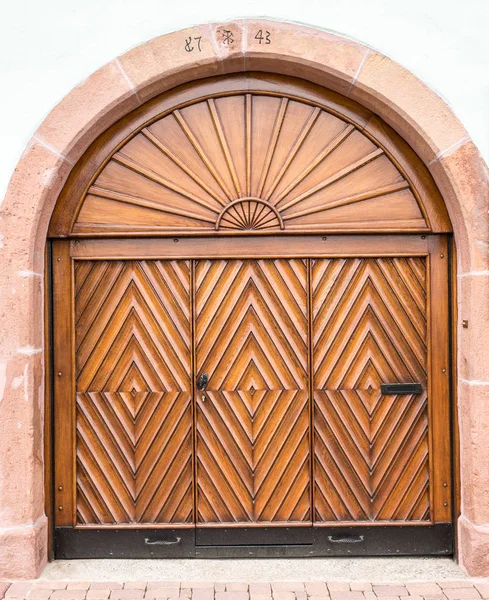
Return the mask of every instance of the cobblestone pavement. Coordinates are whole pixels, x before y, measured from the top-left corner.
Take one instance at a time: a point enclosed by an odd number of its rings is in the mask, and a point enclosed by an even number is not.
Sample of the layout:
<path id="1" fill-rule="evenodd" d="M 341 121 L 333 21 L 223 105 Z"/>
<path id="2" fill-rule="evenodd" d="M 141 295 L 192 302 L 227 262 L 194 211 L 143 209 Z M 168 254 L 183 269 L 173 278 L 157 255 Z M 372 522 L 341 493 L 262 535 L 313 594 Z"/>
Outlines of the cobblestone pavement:
<path id="1" fill-rule="evenodd" d="M 23 599 L 36 600 L 160 600 L 168 599 L 195 600 L 402 600 L 462 600 L 489 599 L 489 581 L 482 583 L 475 580 L 445 581 L 434 583 L 401 583 L 383 584 L 352 582 L 306 582 L 248 583 L 176 582 L 161 581 L 155 582 L 91 582 L 37 580 L 29 582 L 0 582 L 0 599 L 17 600 Z"/>

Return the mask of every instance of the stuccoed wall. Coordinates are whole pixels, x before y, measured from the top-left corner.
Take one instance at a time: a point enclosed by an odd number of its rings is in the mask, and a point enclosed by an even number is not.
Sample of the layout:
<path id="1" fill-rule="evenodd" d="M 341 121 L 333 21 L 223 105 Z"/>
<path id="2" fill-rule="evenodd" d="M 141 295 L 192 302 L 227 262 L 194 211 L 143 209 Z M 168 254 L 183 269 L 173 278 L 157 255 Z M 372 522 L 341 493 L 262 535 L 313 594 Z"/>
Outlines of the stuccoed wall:
<path id="1" fill-rule="evenodd" d="M 238 3 L 227 0 L 185 0 L 179 3 L 172 0 L 85 0 L 78 2 L 71 0 L 3 0 L 0 4 L 0 78 L 2 91 L 0 102 L 2 119 L 0 153 L 0 200 L 4 195 L 8 181 L 27 142 L 49 111 L 75 86 L 101 66 L 133 47 L 157 36 L 193 25 L 241 17 L 266 16 L 270 18 L 300 22 L 340 33 L 369 45 L 406 67 L 432 88 L 452 107 L 485 158 L 489 162 L 489 12 L 489 2 L 484 0 L 247 0 Z"/>

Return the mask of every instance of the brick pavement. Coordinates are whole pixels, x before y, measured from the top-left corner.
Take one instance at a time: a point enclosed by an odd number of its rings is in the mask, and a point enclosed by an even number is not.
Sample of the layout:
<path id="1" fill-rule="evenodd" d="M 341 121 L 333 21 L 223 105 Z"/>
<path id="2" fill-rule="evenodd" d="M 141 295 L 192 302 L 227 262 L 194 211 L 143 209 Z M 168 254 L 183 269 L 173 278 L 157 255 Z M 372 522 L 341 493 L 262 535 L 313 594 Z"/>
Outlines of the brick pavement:
<path id="1" fill-rule="evenodd" d="M 355 582 L 321 582 L 233 583 L 185 581 L 177 582 L 166 581 L 146 582 L 92 582 L 36 580 L 28 582 L 0 582 L 0 600 L 103 600 L 242 600 L 469 600 L 480 599 L 489 600 L 489 580 L 483 583 L 473 580 L 447 581 L 427 583 L 402 583 L 383 584 Z"/>

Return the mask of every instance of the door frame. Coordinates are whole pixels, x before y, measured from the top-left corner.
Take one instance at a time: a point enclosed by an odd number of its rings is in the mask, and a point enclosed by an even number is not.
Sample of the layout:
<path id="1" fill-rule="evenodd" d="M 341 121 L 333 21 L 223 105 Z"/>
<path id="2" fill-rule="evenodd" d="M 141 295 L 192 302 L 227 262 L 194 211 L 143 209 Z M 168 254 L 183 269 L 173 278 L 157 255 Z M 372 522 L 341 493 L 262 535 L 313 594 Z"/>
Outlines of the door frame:
<path id="1" fill-rule="evenodd" d="M 247 236 L 245 246 L 240 238 L 213 238 L 79 239 L 53 240 L 51 244 L 51 275 L 46 298 L 49 302 L 51 362 L 51 386 L 47 386 L 49 405 L 46 422 L 47 446 L 51 455 L 51 484 L 46 498 L 51 524 L 51 533 L 57 557 L 76 557 L 76 542 L 82 535 L 91 557 L 107 556 L 108 548 L 100 545 L 96 533 L 108 529 L 114 531 L 120 556 L 126 556 L 123 539 L 130 547 L 146 532 L 145 544 L 150 547 L 133 557 L 190 556 L 304 556 L 400 554 L 452 554 L 453 524 L 452 472 L 448 461 L 435 467 L 437 457 L 452 455 L 452 408 L 450 374 L 453 368 L 449 332 L 453 325 L 450 309 L 450 275 L 449 236 L 441 234 L 391 234 L 387 235 L 332 235 L 288 236 Z M 276 543 L 259 547 L 248 542 L 257 527 L 242 527 L 239 545 L 219 544 L 219 539 L 198 542 L 195 524 L 177 529 L 170 525 L 155 527 L 112 526 L 70 527 L 76 517 L 76 479 L 70 489 L 56 484 L 74 470 L 75 451 L 55 462 L 55 439 L 75 439 L 74 404 L 56 404 L 56 399 L 65 394 L 75 397 L 73 299 L 73 260 L 155 259 L 162 260 L 213 258 L 361 258 L 390 256 L 428 256 L 428 282 L 431 296 L 435 285 L 437 297 L 447 299 L 442 303 L 429 302 L 427 309 L 430 335 L 428 351 L 430 442 L 430 463 L 431 499 L 434 510 L 433 525 L 403 525 L 402 543 L 395 539 L 396 523 L 372 525 L 362 524 L 345 527 L 345 524 L 318 526 L 311 538 L 300 534 L 301 527 L 273 527 Z M 373 529 L 377 530 L 374 543 L 332 547 L 323 541 L 334 536 L 364 539 Z M 443 407 L 443 414 L 434 415 L 431 404 L 435 391 L 450 399 Z M 178 538 L 183 538 L 183 545 L 177 550 L 171 543 Z M 438 318 L 447 323 L 445 328 L 432 326 Z M 431 433 L 439 430 L 451 432 L 449 436 Z M 160 540 L 162 528 L 169 539 Z M 59 351 L 67 343 L 70 351 Z M 443 349 L 434 353 L 433 348 Z M 438 475 L 432 480 L 433 471 Z"/>

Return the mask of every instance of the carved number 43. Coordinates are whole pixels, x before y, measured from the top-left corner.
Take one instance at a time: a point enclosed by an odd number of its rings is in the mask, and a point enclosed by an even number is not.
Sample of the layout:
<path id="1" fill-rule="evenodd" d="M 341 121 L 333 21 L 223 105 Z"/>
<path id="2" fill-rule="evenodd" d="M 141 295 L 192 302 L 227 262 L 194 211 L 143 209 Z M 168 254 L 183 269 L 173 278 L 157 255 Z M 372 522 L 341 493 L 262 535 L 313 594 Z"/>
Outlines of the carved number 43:
<path id="1" fill-rule="evenodd" d="M 264 39 L 264 44 L 270 44 L 271 42 L 270 35 L 271 35 L 269 31 L 265 31 L 265 36 L 263 35 L 263 31 L 259 30 L 255 36 L 255 39 L 259 40 L 260 45 Z"/>

